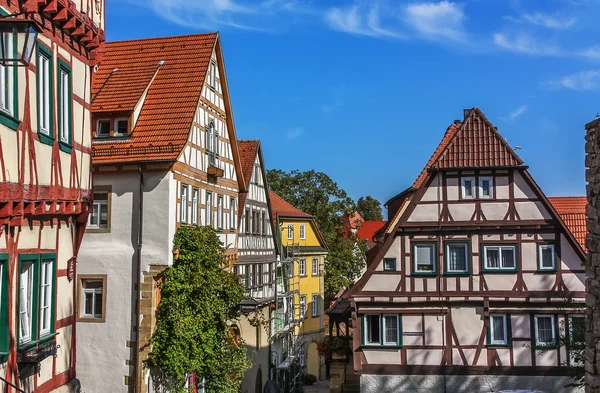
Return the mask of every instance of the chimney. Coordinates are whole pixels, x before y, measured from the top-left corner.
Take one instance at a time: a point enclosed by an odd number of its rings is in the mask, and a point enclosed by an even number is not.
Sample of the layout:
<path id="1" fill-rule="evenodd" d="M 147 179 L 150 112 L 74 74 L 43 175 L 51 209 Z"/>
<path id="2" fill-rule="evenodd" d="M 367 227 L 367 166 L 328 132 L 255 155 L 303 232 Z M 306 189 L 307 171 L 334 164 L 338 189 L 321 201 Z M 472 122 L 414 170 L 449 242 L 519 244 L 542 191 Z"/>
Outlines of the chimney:
<path id="1" fill-rule="evenodd" d="M 468 109 L 464 109 L 463 112 L 464 116 L 464 120 L 466 120 L 466 119 L 470 113 L 472 109 L 470 108 Z"/>

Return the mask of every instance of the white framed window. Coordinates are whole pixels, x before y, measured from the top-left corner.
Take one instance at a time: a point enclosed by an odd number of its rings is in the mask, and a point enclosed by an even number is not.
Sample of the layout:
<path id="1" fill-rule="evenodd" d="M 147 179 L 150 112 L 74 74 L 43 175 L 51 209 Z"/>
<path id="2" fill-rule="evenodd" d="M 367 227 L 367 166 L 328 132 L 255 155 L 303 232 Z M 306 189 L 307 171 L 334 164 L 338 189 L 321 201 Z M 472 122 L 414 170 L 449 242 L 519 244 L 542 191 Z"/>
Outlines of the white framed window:
<path id="1" fill-rule="evenodd" d="M 287 229 L 287 239 L 289 240 L 293 240 L 294 238 L 294 225 L 292 224 L 288 224 Z"/>
<path id="2" fill-rule="evenodd" d="M 215 122 L 211 121 L 208 128 L 206 145 L 206 149 L 208 156 L 209 162 L 209 166 L 216 166 L 216 158 L 218 154 L 218 136 L 217 131 L 215 127 Z"/>
<path id="3" fill-rule="evenodd" d="M 199 203 L 198 205 L 199 199 L 199 189 L 194 187 L 192 190 L 192 224 L 198 224 L 198 217 Z"/>
<path id="4" fill-rule="evenodd" d="M 111 120 L 109 119 L 98 119 L 96 125 L 96 137 L 100 138 L 103 137 L 110 137 L 110 132 Z"/>
<path id="5" fill-rule="evenodd" d="M 306 238 L 306 225 L 304 224 L 300 224 L 299 228 L 299 232 L 300 240 L 305 240 Z"/>
<path id="6" fill-rule="evenodd" d="M 313 258 L 312 260 L 312 264 L 311 268 L 312 272 L 312 276 L 316 276 L 319 275 L 319 265 L 318 258 Z"/>
<path id="7" fill-rule="evenodd" d="M 383 258 L 383 270 L 386 271 L 396 271 L 396 258 Z"/>
<path id="8" fill-rule="evenodd" d="M 40 45 L 38 48 L 37 65 L 38 87 L 38 105 L 39 127 L 39 132 L 47 136 L 52 136 L 52 86 L 52 55 Z"/>
<path id="9" fill-rule="evenodd" d="M 364 324 L 363 328 L 365 333 L 364 334 L 364 343 L 367 345 L 381 345 L 382 342 L 381 337 L 381 319 L 380 315 L 373 315 L 369 314 L 364 316 Z"/>
<path id="10" fill-rule="evenodd" d="M 552 271 L 556 269 L 556 261 L 555 246 L 552 244 L 538 244 L 538 267 L 540 271 L 544 270 L 548 270 Z"/>
<path id="11" fill-rule="evenodd" d="M 399 319 L 398 315 L 382 315 L 383 329 L 383 345 L 399 345 Z"/>
<path id="12" fill-rule="evenodd" d="M 480 176 L 479 179 L 479 198 L 493 198 L 494 196 L 494 178 L 491 176 Z"/>
<path id="13" fill-rule="evenodd" d="M 490 314 L 490 334 L 489 343 L 492 345 L 508 345 L 508 337 L 507 314 Z"/>
<path id="14" fill-rule="evenodd" d="M 188 185 L 186 184 L 181 184 L 180 206 L 180 222 L 183 223 L 187 223 L 188 217 Z"/>
<path id="15" fill-rule="evenodd" d="M 26 343 L 32 340 L 33 318 L 33 292 L 34 270 L 35 265 L 33 261 L 22 261 L 21 264 L 19 286 L 19 343 Z"/>
<path id="16" fill-rule="evenodd" d="M 211 88 L 216 89 L 216 82 L 217 66 L 215 62 L 213 61 L 211 61 L 210 66 L 210 84 Z"/>
<path id="17" fill-rule="evenodd" d="M 70 70 L 62 66 L 59 69 L 59 76 L 58 80 L 59 86 L 59 122 L 58 120 L 60 142 L 67 144 L 71 144 L 71 120 L 70 116 L 71 104 L 71 84 L 70 80 L 71 76 Z"/>
<path id="18" fill-rule="evenodd" d="M 223 216 L 224 212 L 223 205 L 223 197 L 222 195 L 218 195 L 217 200 L 217 228 L 219 229 L 223 229 Z"/>
<path id="19" fill-rule="evenodd" d="M 462 177 L 461 180 L 462 198 L 465 199 L 471 199 L 475 198 L 475 178 L 473 177 Z"/>
<path id="20" fill-rule="evenodd" d="M 268 221 L 267 220 L 265 211 L 261 211 L 261 235 L 265 236 L 268 235 L 268 224 L 267 226 Z"/>
<path id="21" fill-rule="evenodd" d="M 300 309 L 299 311 L 300 319 L 304 319 L 305 317 L 306 301 L 306 297 L 307 296 L 303 295 L 301 297 L 300 295 L 299 304 Z"/>
<path id="22" fill-rule="evenodd" d="M 263 264 L 262 269 L 263 281 L 263 285 L 268 285 L 271 283 L 269 279 L 270 277 L 269 268 L 270 268 L 269 264 Z"/>
<path id="23" fill-rule="evenodd" d="M 0 110 L 16 118 L 14 103 L 15 98 L 14 95 L 14 74 L 16 67 L 8 65 L 0 65 Z M 14 42 L 14 35 L 11 33 L 3 33 L 4 37 L 4 41 L 8 44 L 8 52 L 10 53 L 14 52 L 13 46 Z"/>
<path id="24" fill-rule="evenodd" d="M 312 317 L 318 316 L 319 314 L 319 295 L 313 294 L 312 297 Z"/>
<path id="25" fill-rule="evenodd" d="M 230 230 L 234 230 L 236 226 L 236 219 L 235 210 L 236 212 L 235 206 L 236 208 L 236 201 L 234 197 L 230 198 L 230 207 L 229 205 L 230 213 L 230 217 L 229 215 L 230 221 Z"/>
<path id="26" fill-rule="evenodd" d="M 446 242 L 446 273 L 464 273 L 469 272 L 469 250 L 468 243 L 456 242 Z"/>
<path id="27" fill-rule="evenodd" d="M 569 328 L 570 344 L 572 348 L 577 348 L 585 346 L 586 341 L 585 338 L 585 315 L 581 314 L 574 314 L 569 316 Z"/>
<path id="28" fill-rule="evenodd" d="M 114 136 L 124 136 L 128 134 L 129 130 L 129 119 L 127 118 L 117 118 L 116 120 L 115 118 Z"/>
<path id="29" fill-rule="evenodd" d="M 206 193 L 205 208 L 206 206 L 205 217 L 205 225 L 207 226 L 211 226 L 212 228 L 212 193 L 207 191 Z"/>
<path id="30" fill-rule="evenodd" d="M 484 270 L 515 270 L 517 266 L 516 263 L 516 245 L 483 245 L 484 257 Z"/>
<path id="31" fill-rule="evenodd" d="M 81 318 L 87 318 L 100 319 L 104 318 L 104 280 L 99 278 L 81 278 L 81 294 L 82 298 L 81 311 Z"/>
<path id="32" fill-rule="evenodd" d="M 555 320 L 554 315 L 535 315 L 534 318 L 535 338 L 535 342 L 536 346 L 544 346 L 553 345 L 556 343 L 555 334 Z"/>
<path id="33" fill-rule="evenodd" d="M 53 280 L 54 260 L 41 260 L 40 279 L 40 327 L 39 325 L 40 332 L 40 337 L 51 333 L 52 310 L 51 308 L 53 288 Z"/>
<path id="34" fill-rule="evenodd" d="M 254 265 L 248 265 L 246 270 L 247 278 L 246 283 L 247 281 L 248 288 L 253 288 L 254 284 L 254 275 L 253 277 L 254 271 Z"/>
<path id="35" fill-rule="evenodd" d="M 306 259 L 300 259 L 299 262 L 299 275 L 302 276 L 306 276 Z"/>
<path id="36" fill-rule="evenodd" d="M 89 216 L 88 223 L 88 229 L 103 229 L 109 227 L 109 199 L 110 191 L 107 189 L 94 189 L 94 197 L 92 206 L 92 210 Z"/>
<path id="37" fill-rule="evenodd" d="M 435 243 L 413 243 L 413 248 L 414 270 L 415 273 L 432 273 L 432 274 L 436 272 L 436 247 Z"/>

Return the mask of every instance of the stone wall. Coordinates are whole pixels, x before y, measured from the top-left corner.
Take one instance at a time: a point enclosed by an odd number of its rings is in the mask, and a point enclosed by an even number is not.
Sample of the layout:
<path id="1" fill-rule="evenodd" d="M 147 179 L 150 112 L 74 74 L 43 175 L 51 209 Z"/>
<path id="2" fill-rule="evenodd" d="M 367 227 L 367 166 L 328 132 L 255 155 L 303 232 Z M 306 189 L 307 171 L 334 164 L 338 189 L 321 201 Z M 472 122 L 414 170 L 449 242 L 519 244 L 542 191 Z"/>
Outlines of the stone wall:
<path id="1" fill-rule="evenodd" d="M 586 340 L 587 345 L 585 371 L 586 393 L 600 393 L 600 280 L 600 147 L 600 118 L 586 125 L 586 172 L 588 205 L 587 210 L 587 226 L 588 230 L 587 243 L 588 252 L 586 268 L 587 279 L 586 284 L 586 301 L 587 305 Z"/>

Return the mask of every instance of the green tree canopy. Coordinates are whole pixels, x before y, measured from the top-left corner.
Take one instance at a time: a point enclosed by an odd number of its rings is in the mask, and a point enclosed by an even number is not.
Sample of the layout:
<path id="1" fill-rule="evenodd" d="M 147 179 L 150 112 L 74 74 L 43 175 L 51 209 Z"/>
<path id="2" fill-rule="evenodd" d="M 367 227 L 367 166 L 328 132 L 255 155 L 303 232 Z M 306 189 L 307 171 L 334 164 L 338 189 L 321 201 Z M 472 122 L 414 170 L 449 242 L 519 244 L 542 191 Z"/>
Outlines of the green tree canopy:
<path id="1" fill-rule="evenodd" d="M 365 263 L 364 256 L 365 245 L 358 239 L 353 238 L 352 234 L 346 232 L 341 225 L 341 216 L 345 213 L 353 213 L 356 209 L 356 203 L 326 174 L 312 170 L 303 172 L 293 169 L 290 173 L 276 169 L 267 171 L 267 176 L 270 189 L 295 207 L 313 216 L 321 231 L 330 250 L 325 262 L 325 298 L 335 295 L 341 288 L 350 286 L 354 280 L 358 278 Z"/>
<path id="2" fill-rule="evenodd" d="M 161 301 L 158 307 L 158 319 L 157 326 L 152 338 L 152 351 L 149 356 L 148 363 L 152 370 L 154 383 L 165 391 L 176 393 L 187 392 L 184 388 L 187 377 L 194 372 L 198 380 L 204 378 L 206 391 L 212 393 L 237 393 L 245 371 L 249 366 L 244 343 L 235 340 L 228 326 L 228 322 L 239 317 L 239 304 L 244 298 L 244 289 L 234 275 L 225 270 L 225 256 L 223 246 L 212 228 L 185 226 L 177 230 L 174 240 L 174 248 L 179 250 L 179 255 L 172 267 L 165 271 L 163 284 L 161 286 Z"/>
<path id="3" fill-rule="evenodd" d="M 382 221 L 383 219 L 382 210 L 380 202 L 376 199 L 369 196 L 364 197 L 360 197 L 357 203 L 357 209 L 359 213 L 365 221 Z"/>

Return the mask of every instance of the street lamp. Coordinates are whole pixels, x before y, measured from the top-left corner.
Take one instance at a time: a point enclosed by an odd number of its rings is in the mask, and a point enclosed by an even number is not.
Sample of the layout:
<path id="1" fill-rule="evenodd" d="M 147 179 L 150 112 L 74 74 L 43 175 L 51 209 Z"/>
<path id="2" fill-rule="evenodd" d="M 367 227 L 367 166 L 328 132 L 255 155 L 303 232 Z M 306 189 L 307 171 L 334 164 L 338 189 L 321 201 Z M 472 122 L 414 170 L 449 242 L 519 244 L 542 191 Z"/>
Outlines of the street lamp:
<path id="1" fill-rule="evenodd" d="M 40 30 L 38 23 L 31 19 L 24 19 L 11 17 L 0 18 L 0 64 L 6 66 L 29 66 L 38 34 Z"/>

